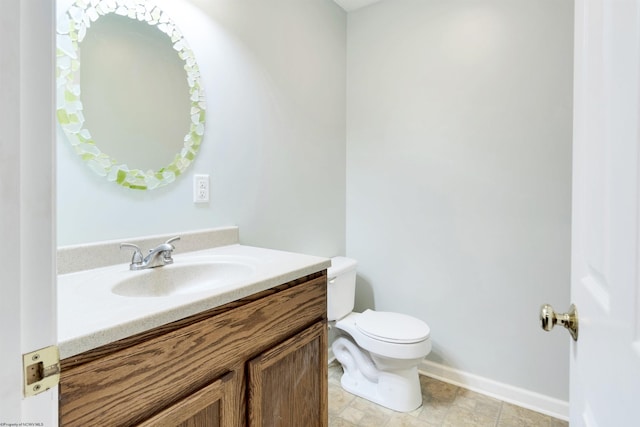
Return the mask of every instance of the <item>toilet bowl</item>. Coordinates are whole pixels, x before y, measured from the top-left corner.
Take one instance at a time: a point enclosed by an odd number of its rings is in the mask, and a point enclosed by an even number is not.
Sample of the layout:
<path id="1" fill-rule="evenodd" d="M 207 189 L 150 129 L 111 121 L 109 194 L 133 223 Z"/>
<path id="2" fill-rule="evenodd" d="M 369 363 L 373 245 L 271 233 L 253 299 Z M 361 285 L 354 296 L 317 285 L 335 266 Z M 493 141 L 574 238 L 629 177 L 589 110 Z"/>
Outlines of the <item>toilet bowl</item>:
<path id="1" fill-rule="evenodd" d="M 341 379 L 341 385 L 346 391 L 391 409 L 401 412 L 409 412 L 419 407 L 422 403 L 422 398 L 417 367 L 431 349 L 430 332 L 429 326 L 419 319 L 400 313 L 366 310 L 362 313 L 353 312 L 355 293 L 356 261 L 348 258 L 338 257 L 332 259 L 332 265 L 328 270 L 328 319 L 338 332 L 332 346 L 333 354 L 343 367 L 344 373 Z"/>

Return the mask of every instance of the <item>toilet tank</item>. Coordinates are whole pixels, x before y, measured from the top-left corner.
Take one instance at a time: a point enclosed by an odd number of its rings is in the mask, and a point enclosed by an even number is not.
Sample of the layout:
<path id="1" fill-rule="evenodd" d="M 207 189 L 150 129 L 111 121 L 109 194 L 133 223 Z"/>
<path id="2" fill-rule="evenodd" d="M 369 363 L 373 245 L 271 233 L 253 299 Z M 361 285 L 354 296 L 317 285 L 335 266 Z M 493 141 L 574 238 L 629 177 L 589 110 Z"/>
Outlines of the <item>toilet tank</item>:
<path id="1" fill-rule="evenodd" d="M 327 317 L 329 321 L 340 319 L 353 311 L 355 299 L 356 269 L 357 263 L 355 260 L 344 257 L 335 257 L 331 259 L 332 265 L 327 271 L 328 284 L 327 287 Z"/>

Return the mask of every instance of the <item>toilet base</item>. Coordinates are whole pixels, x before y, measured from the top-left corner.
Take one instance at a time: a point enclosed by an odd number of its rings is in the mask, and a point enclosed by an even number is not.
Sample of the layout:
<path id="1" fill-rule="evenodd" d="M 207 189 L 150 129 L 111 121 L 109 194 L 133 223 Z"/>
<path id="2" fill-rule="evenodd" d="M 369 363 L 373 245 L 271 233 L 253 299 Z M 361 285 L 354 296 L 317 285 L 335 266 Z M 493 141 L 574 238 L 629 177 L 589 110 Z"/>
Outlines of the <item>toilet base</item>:
<path id="1" fill-rule="evenodd" d="M 413 360 L 409 366 L 405 365 L 402 368 L 379 370 L 375 364 L 387 365 L 388 359 L 373 355 L 366 351 L 359 348 L 348 337 L 340 337 L 334 343 L 333 347 L 336 358 L 342 365 L 344 372 L 341 378 L 341 385 L 346 391 L 380 405 L 399 412 L 410 412 L 422 406 L 422 397 L 417 366 L 419 360 Z"/>
<path id="2" fill-rule="evenodd" d="M 354 376 L 344 373 L 341 379 L 341 384 L 344 390 L 348 392 L 395 411 L 402 412 L 409 412 L 419 408 L 422 404 L 422 396 L 419 384 L 418 374 L 416 369 L 415 382 L 405 377 L 386 373 L 382 373 L 378 383 L 371 382 L 362 376 Z"/>

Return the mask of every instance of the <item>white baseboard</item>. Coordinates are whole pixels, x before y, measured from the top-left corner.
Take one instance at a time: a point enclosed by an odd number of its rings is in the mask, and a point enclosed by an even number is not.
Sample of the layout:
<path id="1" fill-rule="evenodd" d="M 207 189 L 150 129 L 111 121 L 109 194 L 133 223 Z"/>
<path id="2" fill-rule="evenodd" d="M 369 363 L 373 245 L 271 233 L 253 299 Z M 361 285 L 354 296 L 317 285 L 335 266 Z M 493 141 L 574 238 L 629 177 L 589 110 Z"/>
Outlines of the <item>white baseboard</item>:
<path id="1" fill-rule="evenodd" d="M 567 421 L 569 420 L 569 403 L 564 401 L 534 392 L 454 369 L 425 359 L 419 366 L 419 372 L 424 375 L 474 391 L 509 403 Z"/>

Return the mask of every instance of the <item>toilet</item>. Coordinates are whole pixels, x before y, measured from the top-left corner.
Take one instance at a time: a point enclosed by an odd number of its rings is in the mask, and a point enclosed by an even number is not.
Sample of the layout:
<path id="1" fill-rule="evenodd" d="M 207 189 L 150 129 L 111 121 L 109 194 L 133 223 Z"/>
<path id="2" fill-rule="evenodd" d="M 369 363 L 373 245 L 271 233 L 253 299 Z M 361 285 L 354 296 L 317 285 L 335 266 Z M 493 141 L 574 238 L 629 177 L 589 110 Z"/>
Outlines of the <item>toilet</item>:
<path id="1" fill-rule="evenodd" d="M 333 354 L 342 365 L 344 373 L 341 378 L 341 385 L 346 391 L 393 410 L 401 412 L 409 412 L 421 406 L 422 397 L 418 373 L 418 366 L 431 349 L 430 332 L 429 326 L 421 320 L 405 314 L 367 310 L 362 313 L 353 313 L 355 294 L 356 270 L 357 261 L 344 257 L 331 258 L 332 265 L 327 271 L 328 278 L 327 299 L 327 315 L 331 326 L 337 332 L 332 347 Z"/>

